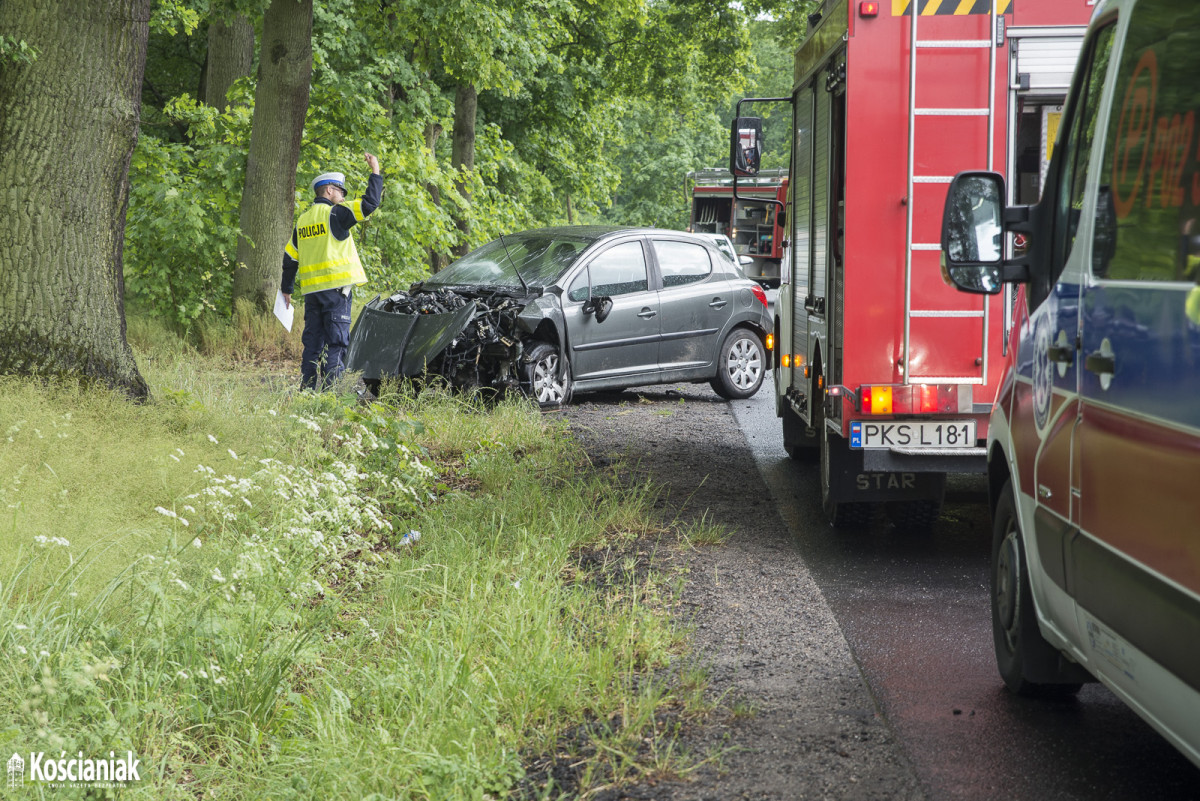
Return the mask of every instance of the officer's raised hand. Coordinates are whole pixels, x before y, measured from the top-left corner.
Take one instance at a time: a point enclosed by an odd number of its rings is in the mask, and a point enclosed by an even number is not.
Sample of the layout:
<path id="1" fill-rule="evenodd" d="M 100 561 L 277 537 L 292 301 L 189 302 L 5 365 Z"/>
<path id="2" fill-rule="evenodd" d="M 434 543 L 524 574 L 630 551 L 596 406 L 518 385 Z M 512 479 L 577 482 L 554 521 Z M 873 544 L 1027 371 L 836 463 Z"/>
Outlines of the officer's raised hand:
<path id="1" fill-rule="evenodd" d="M 368 152 L 365 155 L 366 160 L 373 174 L 379 174 L 380 172 L 379 158 Z"/>

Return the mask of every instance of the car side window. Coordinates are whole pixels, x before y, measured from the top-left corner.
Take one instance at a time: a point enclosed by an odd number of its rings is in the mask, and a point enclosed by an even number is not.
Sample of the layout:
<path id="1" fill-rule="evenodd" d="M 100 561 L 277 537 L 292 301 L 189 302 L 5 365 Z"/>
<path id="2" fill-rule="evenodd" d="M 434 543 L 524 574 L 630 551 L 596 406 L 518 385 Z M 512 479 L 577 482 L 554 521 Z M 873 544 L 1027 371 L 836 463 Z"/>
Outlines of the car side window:
<path id="1" fill-rule="evenodd" d="M 1134 7 L 1116 79 L 1101 176 L 1094 250 L 1094 271 L 1098 277 L 1119 280 L 1162 281 L 1195 281 L 1200 278 L 1200 144 L 1196 126 L 1200 105 L 1196 76 L 1200 74 L 1200 7 L 1185 11 L 1169 0 L 1145 0 Z"/>
<path id="2" fill-rule="evenodd" d="M 1054 210 L 1054 226 L 1051 271 L 1049 282 L 1052 287 L 1065 268 L 1075 242 L 1075 235 L 1079 228 L 1079 218 L 1083 208 L 1083 193 L 1087 183 L 1087 170 L 1096 136 L 1096 127 L 1100 112 L 1100 97 L 1104 90 L 1104 77 L 1107 73 L 1117 26 L 1110 23 L 1093 37 L 1091 46 L 1081 58 L 1085 60 L 1067 129 L 1059 140 L 1059 147 L 1063 148 L 1059 169 L 1059 178 Z"/>
<path id="3" fill-rule="evenodd" d="M 707 278 L 713 271 L 708 249 L 699 244 L 666 240 L 652 240 L 653 246 L 661 274 L 664 288 L 670 288 L 698 282 Z"/>
<path id="4" fill-rule="evenodd" d="M 577 303 L 588 299 L 589 280 L 589 271 L 585 267 L 576 277 L 572 282 L 568 290 L 568 299 Z"/>
<path id="5" fill-rule="evenodd" d="M 617 245 L 599 254 L 589 265 L 587 272 L 589 276 L 590 292 L 591 296 L 615 296 L 648 290 L 647 266 L 644 252 L 640 241 L 633 241 Z M 573 284 L 569 296 L 571 300 L 576 300 Z"/>

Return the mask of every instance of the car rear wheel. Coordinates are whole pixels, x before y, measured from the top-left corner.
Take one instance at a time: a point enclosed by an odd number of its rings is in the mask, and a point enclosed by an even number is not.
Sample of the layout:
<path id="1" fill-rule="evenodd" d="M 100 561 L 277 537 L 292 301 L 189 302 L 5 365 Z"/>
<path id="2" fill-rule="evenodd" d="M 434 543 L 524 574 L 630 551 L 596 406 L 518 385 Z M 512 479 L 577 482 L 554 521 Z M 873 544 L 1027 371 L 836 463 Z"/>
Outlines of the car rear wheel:
<path id="1" fill-rule="evenodd" d="M 762 385 L 766 366 L 765 350 L 762 343 L 754 333 L 744 328 L 737 328 L 725 338 L 718 355 L 718 373 L 710 382 L 715 393 L 728 400 L 735 400 L 748 398 L 754 395 Z"/>
<path id="2" fill-rule="evenodd" d="M 542 342 L 531 348 L 524 358 L 524 374 L 523 390 L 543 408 L 558 408 L 569 404 L 572 395 L 569 366 L 559 376 L 560 358 L 559 348 L 551 344 Z"/>
<path id="3" fill-rule="evenodd" d="M 1010 690 L 1018 695 L 1071 695 L 1079 691 L 1082 667 L 1066 664 L 1065 658 L 1041 636 L 1034 607 L 1012 485 L 1010 481 L 1005 484 L 996 506 L 993 523 L 991 586 L 991 603 L 995 653 L 1000 674 Z"/>

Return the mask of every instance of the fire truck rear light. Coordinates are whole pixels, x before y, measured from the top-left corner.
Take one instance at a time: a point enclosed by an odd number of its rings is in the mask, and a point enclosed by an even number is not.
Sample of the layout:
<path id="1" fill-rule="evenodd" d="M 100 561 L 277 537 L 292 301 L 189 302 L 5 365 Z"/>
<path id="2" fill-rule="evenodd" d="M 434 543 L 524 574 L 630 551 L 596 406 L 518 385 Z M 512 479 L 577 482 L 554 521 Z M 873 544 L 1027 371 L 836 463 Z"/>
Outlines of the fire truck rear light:
<path id="1" fill-rule="evenodd" d="M 773 334 L 767 334 L 765 341 L 765 346 L 768 351 L 772 351 L 774 348 L 774 338 Z"/>
<path id="2" fill-rule="evenodd" d="M 860 16 L 865 17 L 873 17 L 878 15 L 879 11 L 879 2 L 872 0 L 865 0 L 860 3 Z"/>
<path id="3" fill-rule="evenodd" d="M 790 368 L 792 365 L 792 358 L 791 354 L 781 354 L 781 363 L 782 367 L 786 368 Z"/>
<path id="4" fill-rule="evenodd" d="M 865 385 L 859 388 L 862 414 L 973 414 L 973 387 L 965 384 L 950 384 L 940 385 L 925 384 L 921 385 Z"/>
<path id="5" fill-rule="evenodd" d="M 769 303 L 765 292 L 761 286 L 756 284 L 751 289 L 754 296 L 764 307 L 769 307 Z"/>
<path id="6" fill-rule="evenodd" d="M 893 386 L 868 386 L 861 389 L 862 407 L 863 414 L 893 414 Z"/>

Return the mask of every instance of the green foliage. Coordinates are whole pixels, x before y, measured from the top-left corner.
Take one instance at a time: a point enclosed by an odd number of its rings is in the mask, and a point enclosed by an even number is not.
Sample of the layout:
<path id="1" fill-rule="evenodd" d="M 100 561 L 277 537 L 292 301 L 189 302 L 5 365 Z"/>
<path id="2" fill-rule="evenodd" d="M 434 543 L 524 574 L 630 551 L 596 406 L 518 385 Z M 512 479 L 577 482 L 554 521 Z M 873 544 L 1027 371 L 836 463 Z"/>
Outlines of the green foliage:
<path id="1" fill-rule="evenodd" d="M 0 35 L 0 66 L 7 62 L 15 64 L 30 64 L 34 62 L 39 54 L 38 50 L 23 40 L 16 40 Z"/>
<path id="2" fill-rule="evenodd" d="M 169 102 L 163 113 L 184 126 L 189 134 L 189 142 L 172 142 L 146 136 L 140 137 L 130 167 L 131 193 L 126 226 L 125 275 L 128 296 L 185 331 L 206 311 L 226 316 L 231 315 L 232 262 L 236 249 L 240 195 L 249 136 L 249 114 L 244 106 L 234 105 L 224 114 L 184 96 Z"/>
<path id="3" fill-rule="evenodd" d="M 383 4 L 369 0 L 325 0 L 315 5 L 310 102 L 296 178 L 296 215 L 312 201 L 307 184 L 319 171 L 345 171 L 353 197 L 365 187 L 364 150 L 380 156 L 386 189 L 382 207 L 354 232 L 372 290 L 384 291 L 423 278 L 432 253 L 445 254 L 521 228 L 585 221 L 678 227 L 686 225 L 685 176 L 691 170 L 721 163 L 732 99 L 742 93 L 787 92 L 793 41 L 781 45 L 775 34 L 807 6 L 775 8 L 765 0 L 744 8 L 716 0 L 554 0 L 534 5 L 512 0 L 400 0 Z M 207 22 L 236 12 L 261 21 L 263 0 L 161 0 L 156 7 L 143 94 L 143 134 L 134 159 L 129 224 L 126 231 L 127 277 L 130 296 L 185 330 L 206 312 L 228 316 L 232 263 L 253 93 L 252 81 L 235 87 L 239 104 L 224 116 L 191 100 L 201 86 Z M 455 90 L 464 81 L 479 92 L 474 169 L 463 175 L 449 164 Z M 786 114 L 774 114 L 767 129 L 780 152 L 766 159 L 786 159 Z M 775 13 L 780 23 L 753 20 L 763 13 Z"/>

